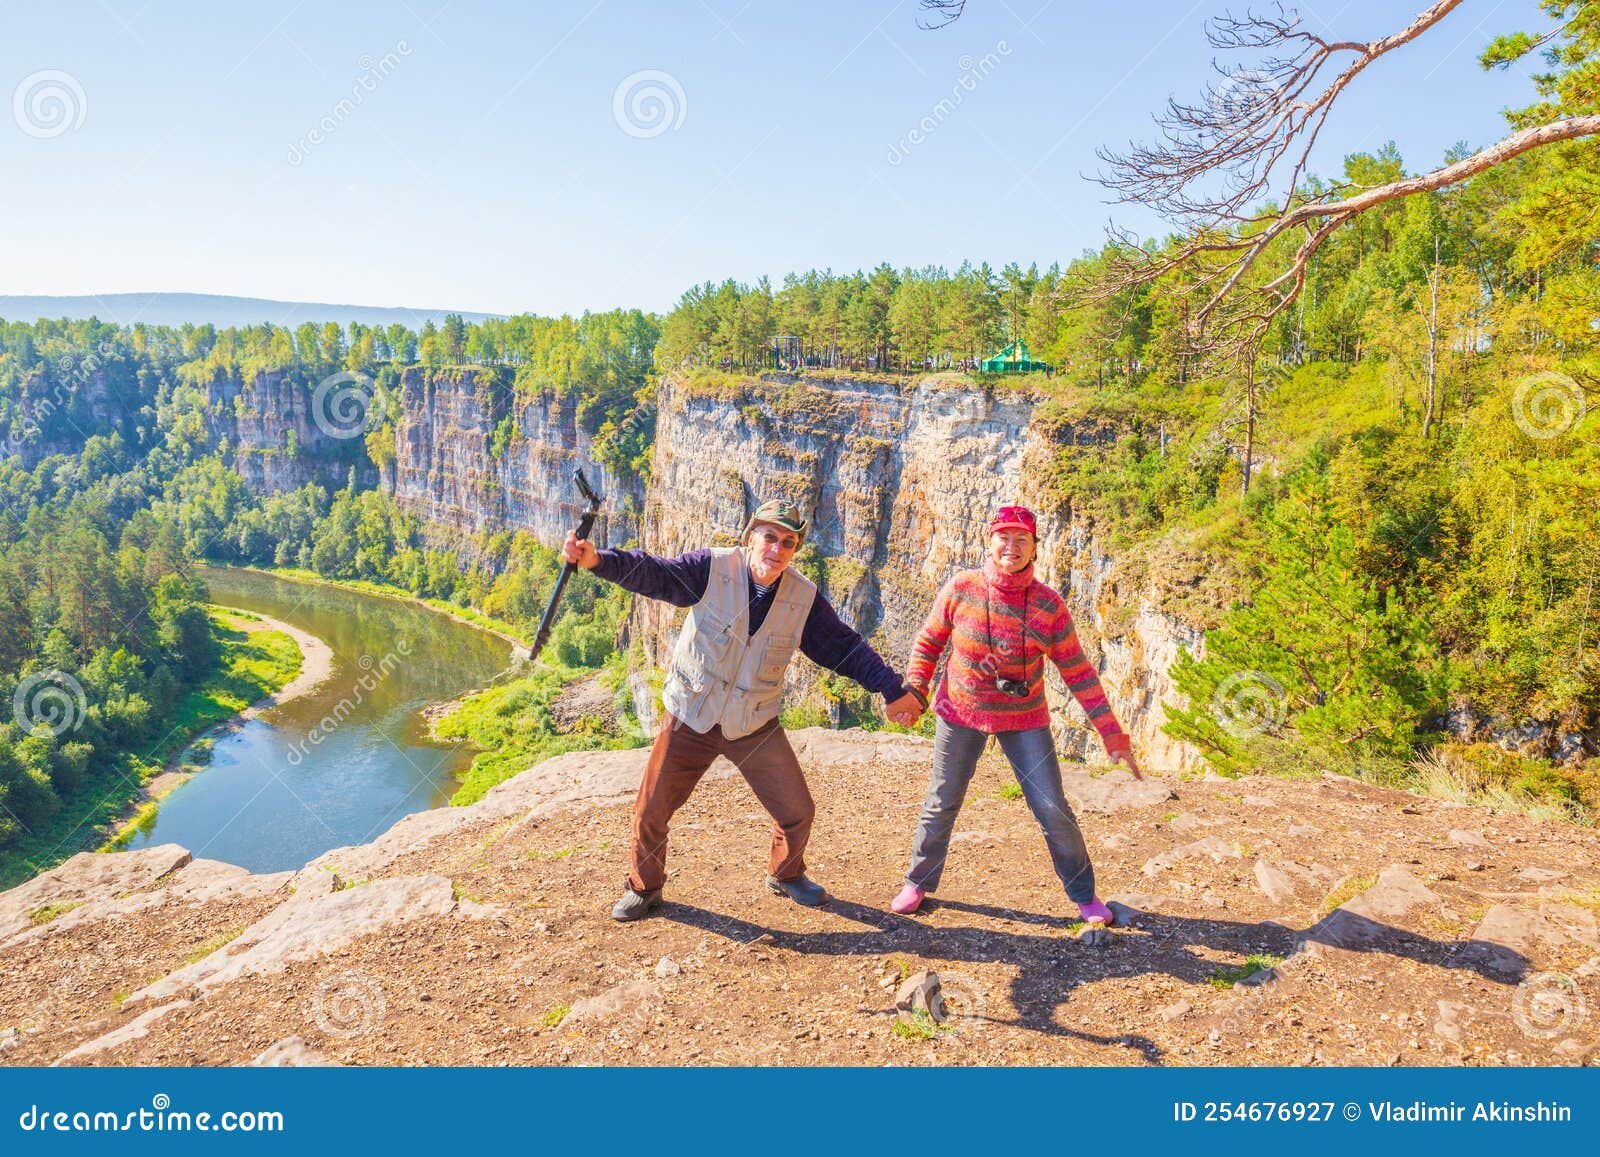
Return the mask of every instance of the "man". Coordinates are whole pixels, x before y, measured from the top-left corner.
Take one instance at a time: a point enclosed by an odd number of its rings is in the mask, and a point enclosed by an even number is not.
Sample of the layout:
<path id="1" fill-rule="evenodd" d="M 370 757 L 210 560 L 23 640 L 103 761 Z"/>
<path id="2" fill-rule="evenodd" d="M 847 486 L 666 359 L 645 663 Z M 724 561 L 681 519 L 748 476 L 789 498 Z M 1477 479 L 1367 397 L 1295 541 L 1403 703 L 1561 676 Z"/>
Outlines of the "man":
<path id="1" fill-rule="evenodd" d="M 611 911 L 619 922 L 642 918 L 661 901 L 669 822 L 718 755 L 726 755 L 740 771 L 774 821 L 767 887 L 807 907 L 826 903 L 826 890 L 805 876 L 804 853 L 815 811 L 800 765 L 779 722 L 785 675 L 794 650 L 886 698 L 888 718 L 909 727 L 926 705 L 855 631 L 846 626 L 808 578 L 789 568 L 809 525 L 792 503 L 773 499 L 762 504 L 746 523 L 739 548 L 698 549 L 668 560 L 631 550 L 602 550 L 568 532 L 562 558 L 634 593 L 692 609 L 677 640 L 663 693 L 665 712 L 634 806 L 631 866 L 626 892 Z"/>

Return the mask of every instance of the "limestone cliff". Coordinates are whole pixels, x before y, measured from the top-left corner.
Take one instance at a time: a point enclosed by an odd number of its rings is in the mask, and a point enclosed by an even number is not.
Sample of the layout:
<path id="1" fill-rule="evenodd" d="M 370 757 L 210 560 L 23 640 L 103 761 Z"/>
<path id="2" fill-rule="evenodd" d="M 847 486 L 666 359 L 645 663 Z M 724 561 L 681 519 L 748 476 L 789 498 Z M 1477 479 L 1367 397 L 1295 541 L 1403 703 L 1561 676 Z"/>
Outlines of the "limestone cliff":
<path id="1" fill-rule="evenodd" d="M 594 537 L 601 543 L 618 545 L 637 535 L 637 515 L 645 497 L 639 479 L 617 476 L 593 458 L 592 437 L 579 426 L 576 397 L 547 391 L 517 395 L 494 370 L 409 368 L 403 375 L 400 414 L 395 433 L 395 460 L 388 483 L 399 506 L 423 521 L 431 541 L 455 547 L 471 557 L 473 536 L 506 530 L 526 532 L 554 546 L 577 521 L 583 505 L 571 478 L 579 467 L 607 500 Z"/>
<path id="2" fill-rule="evenodd" d="M 229 447 L 228 461 L 252 490 L 262 494 L 280 493 L 314 482 L 332 491 L 345 487 L 351 470 L 355 469 L 358 486 L 375 486 L 377 477 L 360 436 L 336 437 L 317 422 L 313 405 L 314 392 L 294 373 L 286 370 L 264 371 L 246 375 L 236 370 L 218 370 L 206 384 L 205 426 L 212 445 Z"/>

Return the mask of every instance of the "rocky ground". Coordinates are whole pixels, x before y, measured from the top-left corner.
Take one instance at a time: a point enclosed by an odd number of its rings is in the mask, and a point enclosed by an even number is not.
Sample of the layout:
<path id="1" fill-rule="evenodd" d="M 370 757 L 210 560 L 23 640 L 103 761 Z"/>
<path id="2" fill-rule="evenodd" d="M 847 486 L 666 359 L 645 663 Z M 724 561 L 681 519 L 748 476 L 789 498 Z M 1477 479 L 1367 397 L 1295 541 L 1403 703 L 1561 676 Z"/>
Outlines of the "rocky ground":
<path id="1" fill-rule="evenodd" d="M 629 801 L 644 752 L 579 753 L 546 762 L 498 787 L 476 806 L 411 815 L 369 846 L 334 850 L 299 872 L 259 877 L 167 846 L 76 859 L 0 897 L 0 1061 L 11 1064 L 1203 1064 L 1584 1064 L 1600 1055 L 1600 839 L 1591 831 L 1415 797 L 1346 779 L 1132 780 L 1124 773 L 1068 773 L 1104 896 L 1117 901 L 1118 927 L 1096 937 L 1070 925 L 1037 828 L 998 756 L 985 757 L 964 810 L 938 901 L 916 918 L 888 914 L 927 779 L 926 740 L 813 730 L 794 735 L 820 807 L 809 868 L 835 895 L 827 909 L 806 911 L 762 888 L 768 822 L 736 772 L 719 763 L 676 822 L 666 905 L 642 924 L 618 926 L 606 916 L 625 874 Z M 925 969 L 939 973 L 943 1020 L 895 1011 L 901 981 Z M 1230 985 L 1251 959 L 1271 966 Z"/>

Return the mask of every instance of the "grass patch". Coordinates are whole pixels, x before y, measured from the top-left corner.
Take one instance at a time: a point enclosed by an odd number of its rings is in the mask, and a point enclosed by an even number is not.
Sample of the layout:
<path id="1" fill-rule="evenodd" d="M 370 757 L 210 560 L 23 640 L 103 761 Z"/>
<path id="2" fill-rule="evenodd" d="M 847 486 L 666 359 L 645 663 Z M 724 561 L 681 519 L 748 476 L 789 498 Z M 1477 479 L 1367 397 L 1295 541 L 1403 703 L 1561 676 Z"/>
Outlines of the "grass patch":
<path id="1" fill-rule="evenodd" d="M 526 858 L 530 860 L 541 862 L 555 861 L 567 858 L 580 851 L 584 850 L 580 845 L 553 851 L 535 850 L 527 853 Z"/>
<path id="2" fill-rule="evenodd" d="M 1214 987 L 1220 989 L 1228 989 L 1259 972 L 1271 969 L 1282 963 L 1286 957 L 1268 953 L 1255 953 L 1248 956 L 1240 967 L 1220 969 L 1209 974 L 1206 980 Z"/>
<path id="3" fill-rule="evenodd" d="M 48 904 L 32 909 L 29 913 L 30 920 L 35 924 L 43 925 L 80 906 L 82 902 L 62 902 Z"/>
<path id="4" fill-rule="evenodd" d="M 244 927 L 242 927 L 218 935 L 206 941 L 193 952 L 186 957 L 186 963 L 192 965 L 203 959 L 235 939 L 244 932 Z"/>
<path id="5" fill-rule="evenodd" d="M 1023 798 L 1023 792 L 1019 784 L 1015 782 L 1008 782 L 997 791 L 994 798 L 1004 801 L 1015 801 Z"/>
<path id="6" fill-rule="evenodd" d="M 541 1023 L 546 1027 L 553 1028 L 559 1026 L 571 1011 L 570 1005 L 562 1004 L 557 1004 L 546 1010 L 541 1019 Z"/>
<path id="7" fill-rule="evenodd" d="M 1322 906 L 1322 915 L 1328 915 L 1341 906 L 1371 888 L 1376 882 L 1376 876 L 1352 876 L 1342 880 L 1324 900 Z"/>
<path id="8" fill-rule="evenodd" d="M 926 1041 L 936 1039 L 941 1032 L 953 1031 L 953 1027 L 939 1024 L 927 1011 L 917 1010 L 895 1021 L 892 1030 L 893 1034 L 903 1039 L 915 1041 Z"/>
<path id="9" fill-rule="evenodd" d="M 623 749 L 641 746 L 642 740 L 632 737 L 579 732 L 557 734 L 550 707 L 567 684 L 592 672 L 552 665 L 539 667 L 523 678 L 466 697 L 455 710 L 438 721 L 435 730 L 441 740 L 463 740 L 479 751 L 470 768 L 462 775 L 462 784 L 451 800 L 452 805 L 463 806 L 481 800 L 491 787 L 543 760 L 574 751 Z"/>

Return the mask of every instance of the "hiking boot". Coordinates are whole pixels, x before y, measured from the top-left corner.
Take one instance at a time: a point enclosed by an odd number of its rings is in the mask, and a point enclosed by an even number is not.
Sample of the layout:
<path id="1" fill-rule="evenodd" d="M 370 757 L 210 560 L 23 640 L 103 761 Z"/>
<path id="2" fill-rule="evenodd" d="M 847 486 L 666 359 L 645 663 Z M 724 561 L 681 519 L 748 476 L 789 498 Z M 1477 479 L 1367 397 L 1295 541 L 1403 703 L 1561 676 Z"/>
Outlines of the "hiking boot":
<path id="1" fill-rule="evenodd" d="M 790 880 L 779 880 L 769 875 L 766 878 L 766 885 L 773 894 L 785 896 L 804 906 L 817 907 L 827 903 L 828 895 L 825 889 L 803 874 Z"/>
<path id="2" fill-rule="evenodd" d="M 907 883 L 891 902 L 891 910 L 897 914 L 911 914 L 916 912 L 920 907 L 925 897 L 925 891 Z"/>
<path id="3" fill-rule="evenodd" d="M 630 887 L 611 910 L 611 915 L 614 920 L 625 922 L 637 920 L 645 916 L 661 902 L 661 889 L 657 888 L 641 893 L 635 891 Z"/>

